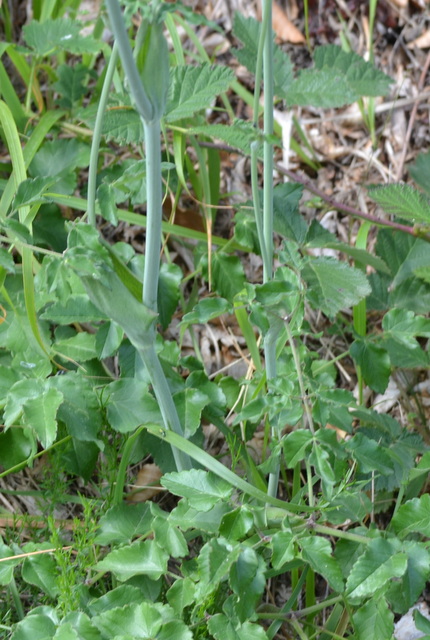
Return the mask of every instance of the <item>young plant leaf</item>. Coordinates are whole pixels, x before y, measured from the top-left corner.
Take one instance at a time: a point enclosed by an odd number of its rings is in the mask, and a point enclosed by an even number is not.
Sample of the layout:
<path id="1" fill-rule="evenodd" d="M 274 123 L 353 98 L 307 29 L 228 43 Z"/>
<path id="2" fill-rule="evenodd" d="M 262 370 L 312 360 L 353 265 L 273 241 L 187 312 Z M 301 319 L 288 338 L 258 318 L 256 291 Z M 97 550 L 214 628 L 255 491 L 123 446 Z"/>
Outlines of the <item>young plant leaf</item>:
<path id="1" fill-rule="evenodd" d="M 100 545 L 107 545 L 115 543 L 130 543 L 134 537 L 147 535 L 151 529 L 152 522 L 153 518 L 150 512 L 150 507 L 148 503 L 140 503 L 131 505 L 124 503 L 111 507 L 107 512 L 102 515 L 99 521 L 99 529 L 94 542 Z"/>
<path id="2" fill-rule="evenodd" d="M 153 540 L 149 539 L 144 541 L 137 541 L 128 545 L 116 548 L 105 556 L 106 557 L 95 565 L 96 569 L 102 571 L 110 571 L 121 581 L 125 581 L 134 576 L 141 575 L 147 575 L 151 580 L 156 580 L 166 573 L 167 567 L 168 554 Z"/>
<path id="3" fill-rule="evenodd" d="M 378 393 L 384 393 L 388 385 L 391 372 L 391 366 L 390 359 L 386 350 L 382 347 L 378 346 L 367 340 L 358 339 L 353 342 L 350 348 L 350 354 L 354 360 L 361 369 L 362 374 L 365 381 L 372 389 Z"/>
<path id="4" fill-rule="evenodd" d="M 31 21 L 23 27 L 23 33 L 26 44 L 39 56 L 45 56 L 58 49 L 79 55 L 85 53 L 97 53 L 101 47 L 101 43 L 90 36 L 85 37 L 80 34 L 82 28 L 82 24 L 69 18 L 61 17 L 63 18 L 49 19 L 39 23 L 36 19 Z"/>
<path id="5" fill-rule="evenodd" d="M 319 536 L 308 536 L 300 538 L 299 543 L 301 547 L 303 559 L 309 563 L 313 570 L 323 576 L 334 590 L 341 593 L 344 589 L 344 585 L 341 568 L 337 560 L 333 557 L 331 544 L 328 540 Z"/>
<path id="6" fill-rule="evenodd" d="M 160 483 L 172 493 L 186 498 L 191 506 L 196 509 L 202 511 L 208 511 L 219 501 L 228 499 L 232 492 L 232 487 L 225 481 L 213 474 L 202 470 L 193 469 L 188 471 L 170 473 L 163 476 Z"/>
<path id="7" fill-rule="evenodd" d="M 418 498 L 413 498 L 400 507 L 394 516 L 391 522 L 391 527 L 402 539 L 411 533 L 416 532 L 426 537 L 430 537 L 430 495 L 426 493 Z"/>
<path id="8" fill-rule="evenodd" d="M 394 627 L 394 615 L 390 610 L 386 601 L 384 598 L 380 598 L 370 600 L 363 606 L 358 609 L 353 615 L 353 619 L 355 630 L 355 636 L 356 640 L 380 640 L 383 638 L 392 638 Z"/>

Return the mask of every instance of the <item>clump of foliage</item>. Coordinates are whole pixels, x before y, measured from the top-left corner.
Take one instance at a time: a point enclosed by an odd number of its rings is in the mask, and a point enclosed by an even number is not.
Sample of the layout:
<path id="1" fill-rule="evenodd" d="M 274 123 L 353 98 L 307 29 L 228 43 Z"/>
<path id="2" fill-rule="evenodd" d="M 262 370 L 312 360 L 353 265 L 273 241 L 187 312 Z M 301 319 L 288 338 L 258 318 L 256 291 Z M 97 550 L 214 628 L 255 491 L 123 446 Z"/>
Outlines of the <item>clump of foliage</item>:
<path id="1" fill-rule="evenodd" d="M 347 356 L 355 363 L 360 386 L 384 393 L 394 369 L 428 367 L 430 268 L 427 231 L 430 209 L 427 195 L 409 185 L 372 186 L 368 196 L 399 222 L 381 224 L 374 254 L 341 242 L 315 220 L 308 224 L 300 209 L 304 185 L 294 181 L 273 186 L 273 148 L 279 144 L 271 116 L 274 99 L 293 105 L 336 107 L 389 92 L 390 78 L 356 54 L 332 45 L 315 49 L 312 69 L 295 70 L 287 54 L 272 42 L 269 1 L 264 4 L 263 23 L 235 16 L 236 59 L 256 75 L 255 123 L 230 118 L 229 124 L 208 122 L 206 110 L 217 99 L 229 115 L 236 80 L 231 68 L 212 63 L 200 47 L 200 60 L 189 62 L 176 32 L 179 24 L 193 37 L 189 20 L 200 20 L 180 5 L 152 1 L 141 7 L 141 25 L 136 34 L 130 24 L 136 4 L 124 1 L 124 17 L 116 0 L 109 0 L 91 35 L 84 36 L 74 15 L 80 3 L 35 3 L 34 19 L 23 29 L 23 47 L 7 41 L 2 50 L 25 83 L 26 95 L 18 95 L 11 83 L 1 82 L 0 131 L 12 161 L 1 166 L 0 248 L 1 310 L 0 393 L 4 427 L 0 434 L 1 478 L 47 457 L 58 476 L 76 477 L 93 487 L 95 497 L 72 496 L 83 512 L 67 531 L 60 531 L 46 501 L 46 540 L 21 543 L 10 534 L 0 542 L 0 583 L 7 593 L 2 628 L 13 640 L 233 639 L 273 639 L 282 625 L 298 638 L 392 638 L 394 615 L 406 612 L 417 601 L 429 577 L 429 495 L 421 492 L 430 466 L 430 454 L 422 437 L 338 387 L 334 361 L 320 357 L 319 338 L 307 320 L 306 309 L 318 310 L 350 338 Z M 199 352 L 187 357 L 164 333 L 178 314 L 181 334 L 226 314 L 234 315 L 246 343 L 251 375 L 238 380 L 226 374 L 209 377 Z M 251 157 L 252 201 L 238 205 L 230 241 L 213 235 L 213 211 L 220 202 L 220 151 L 207 141 L 220 141 Z M 179 500 L 169 510 L 154 502 L 131 504 L 123 500 L 127 468 L 150 455 L 163 470 L 162 486 Z M 163 188 L 173 195 L 174 204 L 191 189 L 201 204 L 206 234 L 162 220 Z M 108 242 L 99 227 L 122 221 L 146 230 L 145 256 L 123 241 Z M 204 449 L 203 421 L 213 424 L 224 437 L 235 465 L 230 469 Z M 195 271 L 187 275 L 172 260 L 165 244 L 160 266 L 162 232 L 187 246 Z M 264 270 L 262 282 L 247 282 L 241 255 L 260 254 Z M 251 459 L 246 444 L 262 427 L 266 452 L 261 465 Z M 288 599 L 267 604 L 268 582 L 288 586 Z M 428 156 L 421 156 L 410 173 L 424 189 Z M 382 313 L 382 328 L 367 330 L 366 310 Z M 101 39 L 105 22 L 111 25 L 116 39 L 113 49 Z M 258 108 L 261 77 L 264 83 L 264 124 L 259 129 Z M 347 260 L 313 254 L 315 249 L 335 249 Z M 72 497 L 56 486 L 56 500 L 67 502 Z M 22 593 L 38 594 L 24 610 Z M 211 293 L 197 298 L 201 282 Z M 385 526 L 377 526 L 377 513 L 384 513 Z M 354 307 L 353 321 L 343 311 Z M 258 167 L 264 167 L 261 191 Z"/>

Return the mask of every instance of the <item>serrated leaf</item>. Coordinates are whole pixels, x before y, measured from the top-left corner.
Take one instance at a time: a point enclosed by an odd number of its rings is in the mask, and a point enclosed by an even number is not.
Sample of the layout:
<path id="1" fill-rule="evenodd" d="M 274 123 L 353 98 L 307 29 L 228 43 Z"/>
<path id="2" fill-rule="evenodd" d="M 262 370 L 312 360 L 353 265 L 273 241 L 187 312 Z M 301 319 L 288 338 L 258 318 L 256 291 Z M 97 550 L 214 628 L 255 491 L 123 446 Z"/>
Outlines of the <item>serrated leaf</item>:
<path id="1" fill-rule="evenodd" d="M 168 123 L 191 117 L 196 113 L 207 108 L 214 98 L 228 89 L 234 79 L 234 72 L 228 67 L 206 63 L 198 66 L 176 66 L 171 71 L 170 85 L 165 118 Z"/>
<path id="2" fill-rule="evenodd" d="M 102 419 L 99 402 L 97 396 L 92 387 L 88 385 L 88 381 L 75 372 L 69 372 L 64 375 L 49 378 L 49 385 L 62 393 L 64 397 L 63 401 L 58 410 L 57 418 L 64 422 L 70 435 L 79 440 L 94 442 L 98 443 L 97 435 L 102 423 Z"/>
<path id="3" fill-rule="evenodd" d="M 15 210 L 28 205 L 41 202 L 47 202 L 51 199 L 45 197 L 43 195 L 56 181 L 56 179 L 51 177 L 45 177 L 39 176 L 39 177 L 27 179 L 20 183 L 17 190 L 13 204 L 14 210 Z"/>
<path id="4" fill-rule="evenodd" d="M 95 565 L 96 570 L 112 572 L 120 581 L 125 581 L 134 576 L 139 575 L 147 575 L 151 580 L 156 580 L 166 573 L 167 567 L 168 554 L 153 540 L 146 540 L 144 541 L 137 541 L 133 543 L 113 550 L 101 561 Z"/>
<path id="5" fill-rule="evenodd" d="M 73 66 L 63 64 L 58 67 L 57 72 L 58 80 L 52 86 L 62 97 L 57 100 L 58 104 L 61 108 L 71 109 L 86 94 L 87 90 L 86 82 L 90 73 L 89 68 L 82 64 L 77 64 Z"/>
<path id="6" fill-rule="evenodd" d="M 181 323 L 188 325 L 197 323 L 204 324 L 217 317 L 225 313 L 231 312 L 233 306 L 226 299 L 217 297 L 208 297 L 198 301 L 198 302 L 192 311 L 184 315 Z"/>
<path id="7" fill-rule="evenodd" d="M 82 24 L 69 18 L 61 17 L 63 18 L 50 19 L 40 22 L 33 20 L 28 24 L 23 27 L 23 33 L 26 44 L 39 56 L 46 56 L 56 49 L 60 49 L 74 54 L 91 53 L 97 53 L 101 47 L 101 43 L 97 41 L 91 36 L 86 37 L 81 35 Z"/>
<path id="8" fill-rule="evenodd" d="M 232 52 L 242 65 L 243 64 L 250 72 L 255 74 L 257 56 L 258 54 L 258 45 L 261 29 L 261 23 L 253 18 L 247 18 L 239 12 L 236 12 L 233 27 L 233 34 L 243 43 L 244 47 L 238 50 L 233 48 Z M 273 60 L 274 92 L 276 96 L 283 98 L 287 97 L 293 77 L 293 69 L 290 57 L 277 46 L 273 42 Z"/>
<path id="9" fill-rule="evenodd" d="M 430 220 L 430 201 L 426 196 L 412 186 L 404 184 L 391 184 L 368 187 L 369 195 L 371 199 L 384 209 L 387 213 L 416 222 L 429 224 Z"/>
<path id="10" fill-rule="evenodd" d="M 234 625 L 232 621 L 228 617 L 220 613 L 212 616 L 208 621 L 208 628 L 212 636 L 217 640 L 268 640 L 268 637 L 264 629 L 259 625 L 248 622 Z"/>
<path id="11" fill-rule="evenodd" d="M 303 185 L 296 183 L 284 183 L 275 187 L 273 197 L 274 230 L 285 238 L 289 238 L 296 241 L 300 245 L 306 236 L 307 228 L 307 224 L 299 212 L 299 203 L 303 193 Z"/>
<path id="12" fill-rule="evenodd" d="M 124 336 L 123 330 L 115 322 L 105 322 L 99 329 L 96 335 L 96 346 L 97 356 L 100 360 L 112 356 L 114 353 L 120 346 Z"/>
<path id="13" fill-rule="evenodd" d="M 344 587 L 342 573 L 339 563 L 332 555 L 332 548 L 330 543 L 327 539 L 317 536 L 307 536 L 300 539 L 299 543 L 302 549 L 302 553 L 303 559 L 309 563 L 313 570 L 323 576 L 334 590 L 338 592 L 343 592 Z"/>
<path id="14" fill-rule="evenodd" d="M 156 542 L 164 549 L 168 552 L 171 557 L 178 558 L 186 556 L 188 553 L 188 548 L 186 540 L 182 532 L 175 526 L 161 517 L 157 517 L 153 519 L 152 526 Z"/>
<path id="15" fill-rule="evenodd" d="M 400 581 L 394 581 L 386 593 L 386 598 L 396 613 L 405 613 L 417 602 L 425 587 L 427 581 L 430 575 L 430 555 L 424 545 L 415 541 L 409 541 L 403 543 L 403 550 L 407 553 L 408 559 L 407 569 Z"/>
<path id="16" fill-rule="evenodd" d="M 71 294 L 65 303 L 60 302 L 56 302 L 51 305 L 41 314 L 41 318 L 46 319 L 58 324 L 67 325 L 71 324 L 75 322 L 82 323 L 102 320 L 107 319 L 106 315 L 101 311 L 89 300 L 87 295 L 83 294 Z"/>
<path id="17" fill-rule="evenodd" d="M 228 512 L 222 519 L 219 530 L 220 535 L 229 540 L 238 540 L 245 537 L 254 524 L 254 518 L 252 512 L 247 507 L 243 506 Z"/>
<path id="18" fill-rule="evenodd" d="M 347 81 L 352 90 L 359 96 L 376 96 L 386 95 L 389 91 L 390 85 L 394 83 L 391 78 L 354 52 L 347 52 L 337 45 L 328 45 L 315 48 L 314 58 L 315 66 L 317 70 L 332 69 L 340 71 L 344 74 Z"/>
<path id="19" fill-rule="evenodd" d="M 416 532 L 430 538 L 430 494 L 424 494 L 419 498 L 414 498 L 401 506 L 397 511 L 391 522 L 392 529 L 402 538 L 413 532 Z"/>
<path id="20" fill-rule="evenodd" d="M 99 521 L 99 528 L 95 540 L 96 544 L 105 545 L 116 543 L 127 543 L 137 536 L 145 536 L 151 529 L 153 517 L 150 511 L 150 507 L 148 503 L 142 503 L 130 505 L 125 503 L 120 504 L 110 508 L 107 512 L 103 514 Z"/>
<path id="21" fill-rule="evenodd" d="M 355 563 L 348 577 L 346 586 L 347 590 L 347 596 L 349 600 L 356 602 L 373 595 L 390 581 L 395 578 L 400 578 L 405 573 L 407 566 L 407 554 L 400 552 L 399 553 L 390 541 L 380 538 L 376 538 L 371 541 L 364 552 Z"/>
<path id="22" fill-rule="evenodd" d="M 283 440 L 283 445 L 285 460 L 288 468 L 294 468 L 298 462 L 304 459 L 311 445 L 313 438 L 309 430 L 301 429 L 296 429 L 286 436 Z"/>
<path id="23" fill-rule="evenodd" d="M 188 471 L 177 472 L 166 474 L 161 478 L 161 484 L 165 487 L 172 493 L 187 498 L 190 506 L 201 511 L 209 511 L 216 503 L 226 499 L 232 494 L 232 487 L 225 481 L 211 473 L 201 470 L 193 469 Z"/>
<path id="24" fill-rule="evenodd" d="M 308 295 L 309 299 L 316 308 L 320 308 L 328 317 L 334 317 L 338 311 L 355 305 L 371 292 L 370 286 L 363 272 L 346 264 L 327 257 L 321 257 L 309 261 L 302 271 L 302 276 L 309 288 Z"/>
<path id="25" fill-rule="evenodd" d="M 385 315 L 382 321 L 382 326 L 385 332 L 391 333 L 394 337 L 407 346 L 411 345 L 410 338 L 418 336 L 430 338 L 430 320 L 422 316 L 415 315 L 413 311 L 395 308 L 388 311 Z"/>
<path id="26" fill-rule="evenodd" d="M 204 597 L 217 589 L 220 582 L 225 578 L 240 552 L 240 547 L 229 542 L 223 538 L 219 537 L 211 540 L 204 545 L 201 550 L 198 559 L 200 581 L 198 585 L 198 592 L 200 597 Z"/>
<path id="27" fill-rule="evenodd" d="M 355 630 L 354 638 L 357 640 L 382 640 L 382 638 L 391 639 L 394 629 L 394 616 L 388 607 L 386 600 L 383 597 L 378 599 L 372 599 L 356 611 L 353 615 L 353 619 Z"/>
<path id="28" fill-rule="evenodd" d="M 56 341 L 54 347 L 60 354 L 78 362 L 84 362 L 96 357 L 96 349 L 95 345 L 96 341 L 96 335 L 85 332 L 80 332 L 75 335 L 61 340 Z"/>
<path id="29" fill-rule="evenodd" d="M 359 97 L 350 86 L 347 80 L 340 72 L 326 69 L 321 70 L 317 69 L 306 69 L 301 72 L 297 79 L 294 80 L 290 88 L 286 99 L 289 106 L 297 105 L 300 106 L 314 106 L 323 108 L 340 107 L 355 102 Z"/>
<path id="30" fill-rule="evenodd" d="M 387 351 L 383 348 L 365 340 L 360 339 L 353 342 L 350 348 L 350 354 L 354 360 L 361 369 L 362 374 L 365 381 L 372 389 L 378 393 L 384 393 L 388 385 L 391 372 L 391 364 Z"/>
<path id="31" fill-rule="evenodd" d="M 212 272 L 213 286 L 222 297 L 232 302 L 235 295 L 243 289 L 246 280 L 242 264 L 237 256 L 229 255 L 219 252 L 212 254 Z"/>
<path id="32" fill-rule="evenodd" d="M 251 123 L 240 119 L 235 119 L 232 124 L 228 125 L 216 124 L 210 124 L 193 127 L 186 132 L 192 135 L 203 135 L 215 139 L 221 140 L 231 147 L 237 148 L 247 155 L 250 155 L 251 149 L 251 143 L 257 140 L 263 141 L 262 135 Z M 282 142 L 278 141 L 275 145 L 280 146 Z"/>
<path id="33" fill-rule="evenodd" d="M 294 535 L 290 532 L 284 531 L 278 531 L 271 537 L 272 559 L 272 565 L 274 569 L 279 570 L 286 563 L 292 561 L 296 555 Z"/>

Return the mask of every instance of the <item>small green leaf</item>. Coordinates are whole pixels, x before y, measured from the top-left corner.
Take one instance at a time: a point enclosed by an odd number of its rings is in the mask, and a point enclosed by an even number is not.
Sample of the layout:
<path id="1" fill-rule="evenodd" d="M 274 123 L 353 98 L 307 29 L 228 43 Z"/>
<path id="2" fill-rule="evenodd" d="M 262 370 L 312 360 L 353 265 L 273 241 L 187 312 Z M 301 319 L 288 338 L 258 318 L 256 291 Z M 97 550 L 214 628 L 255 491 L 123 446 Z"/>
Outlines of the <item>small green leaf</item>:
<path id="1" fill-rule="evenodd" d="M 390 359 L 386 350 L 364 339 L 354 340 L 350 348 L 350 354 L 354 360 L 361 369 L 361 372 L 365 381 L 372 389 L 378 393 L 384 393 L 388 385 L 391 372 L 391 366 Z"/>
<path id="2" fill-rule="evenodd" d="M 38 614 L 29 615 L 19 622 L 9 640 L 50 640 L 54 636 L 56 629 L 56 625 L 52 619 L 48 615 L 41 613 L 36 613 Z"/>
<path id="3" fill-rule="evenodd" d="M 239 540 L 245 537 L 252 527 L 254 523 L 254 518 L 252 513 L 246 506 L 242 506 L 227 513 L 222 519 L 219 530 L 220 535 L 224 537 L 228 540 Z"/>
<path id="4" fill-rule="evenodd" d="M 109 553 L 103 560 L 96 564 L 95 569 L 102 571 L 110 571 L 121 581 L 125 581 L 134 576 L 139 575 L 147 575 L 151 580 L 156 580 L 166 573 L 167 567 L 168 554 L 153 540 L 146 540 L 144 541 L 137 541 L 125 546 L 115 549 Z"/>
<path id="5" fill-rule="evenodd" d="M 359 96 L 352 88 L 342 73 L 336 70 L 326 69 L 306 69 L 301 71 L 297 79 L 293 81 L 287 96 L 287 102 L 289 106 L 295 105 L 302 106 L 307 106 L 311 105 L 323 108 L 340 107 L 355 102 Z"/>
<path id="6" fill-rule="evenodd" d="M 396 613 L 406 613 L 418 600 L 430 576 L 430 554 L 422 543 L 415 541 L 406 541 L 403 545 L 403 549 L 407 553 L 408 561 L 406 572 L 399 581 L 393 581 L 386 594 L 386 598 Z"/>
<path id="7" fill-rule="evenodd" d="M 293 534 L 287 531 L 278 531 L 271 537 L 272 557 L 272 567 L 277 570 L 281 569 L 284 564 L 291 561 L 295 558 L 296 554 Z"/>
<path id="8" fill-rule="evenodd" d="M 69 372 L 64 375 L 51 377 L 49 381 L 50 386 L 63 394 L 64 399 L 58 410 L 57 418 L 64 422 L 70 435 L 79 440 L 86 441 L 98 442 L 97 436 L 102 424 L 102 419 L 99 402 L 97 396 L 92 387 L 88 386 L 88 381 L 75 372 Z"/>
<path id="9" fill-rule="evenodd" d="M 146 535 L 151 529 L 152 517 L 148 503 L 130 505 L 123 503 L 110 508 L 99 520 L 99 529 L 95 539 L 96 544 L 106 545 L 114 543 L 129 543 L 134 537 Z"/>
<path id="10" fill-rule="evenodd" d="M 146 383 L 136 378 L 123 378 L 107 385 L 104 392 L 108 398 L 107 407 L 107 417 L 112 428 L 121 433 L 126 433 L 145 423 L 153 422 L 162 424 L 162 416 L 155 398 L 149 394 Z"/>
<path id="11" fill-rule="evenodd" d="M 202 470 L 192 469 L 193 470 L 165 474 L 161 480 L 161 484 L 167 488 L 171 493 L 187 498 L 190 505 L 194 508 L 201 511 L 209 511 L 217 502 L 229 498 L 232 492 L 232 487 L 225 481 L 211 473 Z"/>
<path id="12" fill-rule="evenodd" d="M 229 579 L 230 585 L 237 598 L 235 605 L 235 611 L 240 621 L 244 622 L 254 614 L 256 605 L 260 598 L 265 588 L 266 582 L 265 574 L 266 566 L 262 557 L 257 554 L 255 550 L 250 547 L 245 547 L 239 555 L 236 561 L 230 568 Z"/>
<path id="13" fill-rule="evenodd" d="M 198 302 L 192 311 L 184 315 L 182 320 L 182 324 L 197 324 L 195 323 L 205 324 L 211 320 L 225 313 L 230 313 L 232 309 L 232 304 L 225 299 L 217 297 L 208 297 L 198 301 Z"/>
<path id="14" fill-rule="evenodd" d="M 187 388 L 176 393 L 173 397 L 180 421 L 180 422 L 184 429 L 184 437 L 190 437 L 196 432 L 200 425 L 201 421 L 201 414 L 203 409 L 209 402 L 209 398 L 203 393 L 196 389 L 191 389 Z"/>
<path id="15" fill-rule="evenodd" d="M 372 599 L 356 611 L 353 615 L 353 619 L 355 630 L 355 636 L 356 640 L 374 640 L 391 639 L 394 631 L 394 615 L 390 610 L 384 597 L 377 599 Z"/>
<path id="16" fill-rule="evenodd" d="M 309 261 L 302 271 L 302 276 L 309 288 L 307 297 L 316 308 L 321 308 L 324 313 L 331 318 L 335 316 L 338 311 L 355 305 L 371 292 L 370 286 L 363 272 L 344 263 L 328 257 L 321 257 Z"/>
<path id="17" fill-rule="evenodd" d="M 188 553 L 188 546 L 185 538 L 181 531 L 163 518 L 157 517 L 153 519 L 152 528 L 154 532 L 156 542 L 160 545 L 160 547 L 167 551 L 172 558 L 180 558 L 186 556 Z"/>
<path id="18" fill-rule="evenodd" d="M 57 82 L 53 84 L 53 88 L 62 96 L 57 100 L 59 107 L 67 109 L 71 109 L 81 100 L 88 90 L 86 84 L 90 73 L 89 68 L 82 64 L 76 64 L 73 66 L 62 64 L 57 69 L 57 74 L 58 78 Z"/>
<path id="19" fill-rule="evenodd" d="M 430 187 L 428 181 L 428 176 L 430 172 L 430 150 L 425 153 L 419 153 L 416 158 L 414 163 L 413 163 L 408 166 L 408 170 L 411 176 L 414 180 L 427 194 L 430 198 Z"/>
<path id="20" fill-rule="evenodd" d="M 17 190 L 13 204 L 14 210 L 16 210 L 24 206 L 27 206 L 36 203 L 47 202 L 51 199 L 44 197 L 44 193 L 56 182 L 56 179 L 52 177 L 45 177 L 39 176 L 39 177 L 27 179 L 20 183 Z"/>
<path id="21" fill-rule="evenodd" d="M 208 621 L 208 628 L 210 632 L 216 640 L 268 640 L 268 636 L 261 626 L 246 621 L 244 624 L 234 625 L 232 621 L 226 616 L 220 613 L 212 616 Z"/>
<path id="22" fill-rule="evenodd" d="M 296 464 L 305 458 L 313 440 L 312 434 L 308 430 L 302 429 L 296 429 L 286 436 L 283 440 L 283 445 L 285 460 L 288 468 L 294 468 Z"/>
<path id="23" fill-rule="evenodd" d="M 101 360 L 112 356 L 119 348 L 124 336 L 123 330 L 115 322 L 105 322 L 99 329 L 96 335 L 96 344 L 95 342 L 97 357 Z"/>
<path id="24" fill-rule="evenodd" d="M 56 576 L 56 563 L 53 557 L 47 554 L 40 555 L 31 555 L 24 560 L 21 573 L 23 580 L 28 583 L 38 587 L 51 598 L 55 598 L 59 592 Z M 30 551 L 35 551 L 34 545 L 27 545 L 24 550 L 25 552 Z M 46 548 L 51 547 L 47 543 Z"/>
<path id="25" fill-rule="evenodd" d="M 147 602 L 143 602 L 139 604 L 131 604 L 121 608 L 114 608 L 104 612 L 92 619 L 97 628 L 100 630 L 105 638 L 128 637 L 139 639 L 148 639 L 157 637 L 163 623 L 163 616 L 154 603 Z"/>
<path id="26" fill-rule="evenodd" d="M 205 597 L 217 589 L 220 583 L 227 576 L 230 569 L 240 552 L 240 547 L 229 542 L 223 538 L 218 537 L 211 540 L 204 545 L 201 550 L 198 559 L 200 581 L 197 586 L 199 597 Z"/>
<path id="27" fill-rule="evenodd" d="M 95 335 L 82 331 L 73 336 L 55 342 L 54 347 L 61 355 L 78 362 L 84 362 L 92 359 L 96 357 L 96 339 Z"/>
<path id="28" fill-rule="evenodd" d="M 179 578 L 175 581 L 166 594 L 167 599 L 177 615 L 182 615 L 185 608 L 193 603 L 195 598 L 195 593 L 196 587 L 194 582 L 190 578 L 186 577 L 187 578 Z"/>
<path id="29" fill-rule="evenodd" d="M 332 548 L 330 542 L 324 538 L 317 536 L 307 536 L 299 539 L 299 543 L 302 549 L 303 560 L 307 561 L 313 570 L 323 576 L 334 590 L 338 592 L 343 592 L 344 586 L 341 568 L 337 560 L 332 555 Z"/>
<path id="30" fill-rule="evenodd" d="M 164 330 L 169 326 L 180 299 L 180 286 L 183 275 L 181 269 L 176 265 L 172 263 L 162 263 L 160 270 L 158 288 L 158 303 L 159 321 Z"/>
<path id="31" fill-rule="evenodd" d="M 89 300 L 87 295 L 83 294 L 71 294 L 66 302 L 56 302 L 51 305 L 41 314 L 41 318 L 46 319 L 58 324 L 67 325 L 74 323 L 74 322 L 81 323 L 97 321 L 107 319 L 107 316 L 101 311 Z"/>
<path id="32" fill-rule="evenodd" d="M 238 257 L 219 252 L 212 254 L 212 272 L 213 286 L 222 297 L 230 301 L 233 301 L 234 296 L 243 289 L 246 281 L 243 267 Z M 208 270 L 206 266 L 205 271 Z"/>
<path id="33" fill-rule="evenodd" d="M 418 498 L 413 498 L 401 506 L 396 513 L 391 522 L 391 526 L 396 533 L 402 538 L 411 533 L 418 533 L 430 538 L 430 495 L 426 493 Z"/>
<path id="34" fill-rule="evenodd" d="M 371 540 L 364 553 L 359 558 L 354 565 L 347 580 L 347 589 L 348 599 L 352 602 L 359 602 L 364 598 L 372 596 L 377 592 L 394 578 L 400 578 L 405 572 L 407 568 L 407 554 L 397 551 L 390 541 L 379 538 Z"/>

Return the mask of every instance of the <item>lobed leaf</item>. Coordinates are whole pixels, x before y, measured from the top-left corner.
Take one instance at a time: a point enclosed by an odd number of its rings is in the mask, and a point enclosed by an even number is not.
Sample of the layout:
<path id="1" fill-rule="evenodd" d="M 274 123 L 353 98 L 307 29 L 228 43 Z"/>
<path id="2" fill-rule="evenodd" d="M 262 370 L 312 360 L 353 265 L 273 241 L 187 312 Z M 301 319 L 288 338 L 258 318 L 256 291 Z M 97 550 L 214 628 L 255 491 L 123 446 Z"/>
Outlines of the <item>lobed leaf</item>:
<path id="1" fill-rule="evenodd" d="M 217 502 L 229 498 L 232 492 L 232 488 L 228 483 L 212 473 L 201 470 L 193 469 L 192 470 L 165 474 L 161 480 L 161 484 L 167 488 L 172 493 L 187 498 L 191 507 L 201 511 L 209 511 Z"/>

